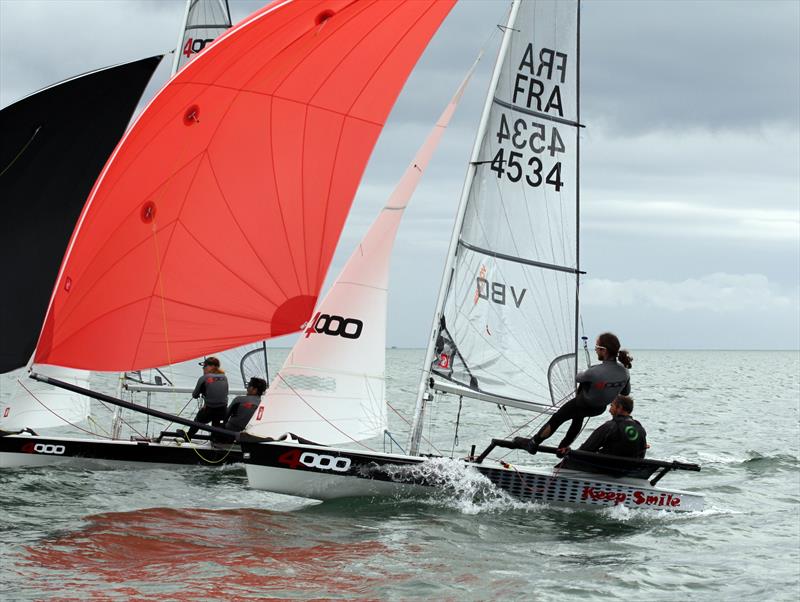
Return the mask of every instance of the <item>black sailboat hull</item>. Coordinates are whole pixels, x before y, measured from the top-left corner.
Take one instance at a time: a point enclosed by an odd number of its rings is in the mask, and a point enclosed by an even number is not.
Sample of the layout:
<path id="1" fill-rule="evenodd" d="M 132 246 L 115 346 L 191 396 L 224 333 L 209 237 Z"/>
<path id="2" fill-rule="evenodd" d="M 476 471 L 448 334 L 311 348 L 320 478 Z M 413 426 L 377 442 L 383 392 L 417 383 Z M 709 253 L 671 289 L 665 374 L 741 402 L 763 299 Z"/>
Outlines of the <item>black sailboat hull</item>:
<path id="1" fill-rule="evenodd" d="M 28 466 L 40 466 L 65 463 L 80 463 L 84 461 L 96 461 L 113 464 L 120 463 L 134 463 L 141 466 L 152 465 L 218 466 L 242 461 L 242 452 L 238 445 L 213 446 L 209 445 L 165 440 L 159 443 L 151 441 L 131 441 L 82 438 L 17 435 L 0 436 L 0 468 L 12 468 Z"/>

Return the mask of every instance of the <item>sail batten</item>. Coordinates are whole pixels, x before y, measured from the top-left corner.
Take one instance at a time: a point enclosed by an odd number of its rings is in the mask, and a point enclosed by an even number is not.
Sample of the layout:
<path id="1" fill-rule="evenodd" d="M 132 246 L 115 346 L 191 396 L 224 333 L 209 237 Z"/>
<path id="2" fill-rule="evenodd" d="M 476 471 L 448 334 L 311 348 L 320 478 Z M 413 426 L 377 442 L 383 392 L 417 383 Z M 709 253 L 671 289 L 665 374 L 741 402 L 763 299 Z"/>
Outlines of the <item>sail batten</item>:
<path id="1" fill-rule="evenodd" d="M 477 246 L 460 240 L 459 245 L 472 251 L 488 256 L 497 258 L 547 269 L 571 273 L 575 274 L 580 273 L 577 268 L 561 265 L 555 265 L 505 254 L 499 252 L 481 248 Z"/>

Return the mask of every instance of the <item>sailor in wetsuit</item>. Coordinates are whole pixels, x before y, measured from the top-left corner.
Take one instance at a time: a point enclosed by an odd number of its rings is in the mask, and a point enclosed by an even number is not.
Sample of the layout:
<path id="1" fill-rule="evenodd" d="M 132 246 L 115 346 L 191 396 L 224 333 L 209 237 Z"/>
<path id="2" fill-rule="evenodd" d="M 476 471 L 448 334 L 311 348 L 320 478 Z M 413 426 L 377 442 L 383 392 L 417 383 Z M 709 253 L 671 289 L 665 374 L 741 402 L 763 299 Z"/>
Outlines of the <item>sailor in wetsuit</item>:
<path id="1" fill-rule="evenodd" d="M 248 383 L 247 388 L 247 395 L 243 396 L 237 396 L 231 403 L 227 411 L 226 422 L 224 428 L 234 431 L 240 431 L 244 429 L 259 406 L 261 402 L 261 397 L 266 390 L 267 385 L 265 380 L 257 377 L 252 377 Z"/>
<path id="2" fill-rule="evenodd" d="M 220 363 L 217 358 L 209 356 L 201 363 L 203 367 L 203 375 L 198 380 L 192 396 L 196 399 L 203 395 L 204 403 L 193 420 L 206 424 L 210 423 L 214 426 L 221 427 L 226 418 L 228 391 L 228 383 L 226 375 L 220 367 Z M 192 426 L 186 434 L 189 439 L 197 433 L 199 428 Z"/>
<path id="3" fill-rule="evenodd" d="M 572 420 L 571 424 L 566 434 L 558 446 L 559 449 L 567 448 L 573 442 L 580 432 L 584 418 L 600 415 L 619 393 L 626 395 L 630 392 L 630 380 L 628 370 L 631 366 L 633 358 L 625 350 L 621 350 L 619 340 L 613 333 L 603 333 L 597 337 L 595 349 L 598 358 L 601 362 L 576 375 L 576 381 L 579 385 L 576 397 L 562 405 L 558 410 L 533 438 L 515 437 L 514 442 L 519 448 L 525 449 L 531 453 L 535 453 L 540 443 L 552 435 L 565 421 Z"/>
<path id="4" fill-rule="evenodd" d="M 632 397 L 624 395 L 618 395 L 610 405 L 609 412 L 613 418 L 596 429 L 579 448 L 580 451 L 596 452 L 611 455 L 636 458 L 644 458 L 647 449 L 646 432 L 640 423 L 631 417 L 634 404 Z"/>
<path id="5" fill-rule="evenodd" d="M 238 396 L 234 398 L 227 410 L 224 428 L 228 430 L 238 432 L 243 430 L 247 425 L 259 406 L 262 400 L 262 396 L 267 388 L 267 384 L 265 380 L 257 377 L 252 377 L 247 384 L 247 394 L 243 396 Z M 213 440 L 219 443 L 228 443 L 233 442 L 233 438 L 226 435 L 214 435 Z"/>

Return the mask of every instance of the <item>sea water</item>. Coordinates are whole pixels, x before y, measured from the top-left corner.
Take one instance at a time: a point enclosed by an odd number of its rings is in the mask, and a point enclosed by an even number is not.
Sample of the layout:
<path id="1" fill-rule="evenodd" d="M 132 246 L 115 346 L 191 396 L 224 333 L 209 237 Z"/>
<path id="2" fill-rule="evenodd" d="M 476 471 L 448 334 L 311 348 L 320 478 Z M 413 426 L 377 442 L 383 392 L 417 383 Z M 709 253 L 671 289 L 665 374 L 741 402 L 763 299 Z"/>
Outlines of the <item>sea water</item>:
<path id="1" fill-rule="evenodd" d="M 800 354 L 795 351 L 643 351 L 636 353 L 632 378 L 636 416 L 647 429 L 651 456 L 701 463 L 701 473 L 671 473 L 660 483 L 666 487 L 696 491 L 706 495 L 706 510 L 687 514 L 625 509 L 570 510 L 517 502 L 452 461 L 438 459 L 436 469 L 449 481 L 446 490 L 424 499 L 357 499 L 320 503 L 249 489 L 242 466 L 205 468 L 57 467 L 0 471 L 0 599 L 194 599 L 227 600 L 249 598 L 551 600 L 579 599 L 724 600 L 797 600 L 800 589 Z M 492 436 L 505 436 L 531 416 L 482 402 L 464 400 L 457 436 L 453 429 L 458 400 L 437 400 L 426 420 L 425 439 L 445 456 L 458 455 L 475 443 L 480 450 Z M 404 446 L 423 354 L 422 350 L 387 350 L 387 392 L 390 428 Z M 554 458 L 512 452 L 505 461 L 549 468 Z M 114 376 L 96 376 L 92 386 L 114 393 Z M 160 426 L 139 417 L 128 417 L 137 431 Z M 188 400 L 179 397 L 162 403 L 171 411 L 182 408 Z M 0 385 L 0 395 L 8 396 L 12 384 L 7 376 Z M 269 359 L 278 366 L 286 350 L 273 350 Z M 94 407 L 97 423 L 108 420 L 103 407 Z M 390 448 L 379 439 L 369 444 L 379 451 Z M 591 422 L 581 438 L 604 420 L 598 417 Z M 535 420 L 516 434 L 527 434 L 539 423 Z M 191 415 L 197 408 L 190 403 L 183 412 Z"/>

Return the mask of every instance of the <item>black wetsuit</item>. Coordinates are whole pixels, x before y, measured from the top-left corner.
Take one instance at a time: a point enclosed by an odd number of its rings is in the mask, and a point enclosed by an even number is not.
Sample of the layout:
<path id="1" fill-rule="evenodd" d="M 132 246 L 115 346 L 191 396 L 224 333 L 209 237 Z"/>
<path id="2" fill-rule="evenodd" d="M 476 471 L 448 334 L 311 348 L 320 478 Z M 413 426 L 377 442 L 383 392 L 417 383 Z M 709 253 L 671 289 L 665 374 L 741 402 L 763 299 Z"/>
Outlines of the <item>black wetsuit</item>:
<path id="1" fill-rule="evenodd" d="M 619 394 L 626 395 L 630 393 L 630 380 L 628 370 L 615 360 L 604 360 L 601 364 L 597 364 L 576 375 L 576 380 L 579 384 L 579 391 L 575 398 L 567 402 L 553 415 L 545 426 L 549 425 L 551 435 L 566 421 L 571 420 L 572 422 L 566 434 L 558 446 L 559 448 L 568 447 L 573 442 L 580 432 L 584 418 L 600 415 L 604 412 L 608 404 Z"/>
<path id="2" fill-rule="evenodd" d="M 208 373 L 200 377 L 192 394 L 192 398 L 199 398 L 201 394 L 204 399 L 204 403 L 193 420 L 206 424 L 210 423 L 216 427 L 221 427 L 226 419 L 228 388 L 227 376 L 223 373 Z M 193 426 L 186 432 L 191 439 L 197 432 L 198 428 Z"/>
<path id="3" fill-rule="evenodd" d="M 597 428 L 581 446 L 579 450 L 626 457 L 645 458 L 647 444 L 646 439 L 646 431 L 638 421 L 629 416 L 622 416 L 618 415 Z"/>

